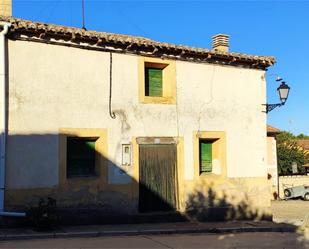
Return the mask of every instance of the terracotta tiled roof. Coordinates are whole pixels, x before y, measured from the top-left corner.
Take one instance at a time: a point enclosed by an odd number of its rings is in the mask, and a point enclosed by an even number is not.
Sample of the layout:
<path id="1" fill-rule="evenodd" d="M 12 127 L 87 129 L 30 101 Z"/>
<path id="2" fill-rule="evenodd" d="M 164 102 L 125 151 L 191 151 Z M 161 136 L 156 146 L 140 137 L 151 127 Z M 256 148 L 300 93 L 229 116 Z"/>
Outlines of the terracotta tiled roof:
<path id="1" fill-rule="evenodd" d="M 297 139 L 297 144 L 306 150 L 309 150 L 309 139 L 299 139 L 298 141 Z"/>
<path id="2" fill-rule="evenodd" d="M 281 132 L 279 129 L 269 125 L 267 125 L 267 134 L 277 134 Z"/>
<path id="3" fill-rule="evenodd" d="M 261 56 L 249 55 L 240 53 L 216 51 L 203 48 L 197 48 L 154 41 L 150 39 L 142 37 L 109 33 L 93 31 L 87 31 L 83 29 L 31 21 L 10 17 L 0 16 L 0 21 L 10 22 L 12 26 L 10 27 L 9 38 L 33 40 L 40 42 L 44 42 L 56 44 L 65 43 L 68 45 L 79 47 L 85 47 L 89 49 L 135 53 L 157 57 L 164 57 L 185 60 L 233 65 L 238 65 L 253 68 L 265 69 L 275 63 L 275 58 L 270 56 Z"/>

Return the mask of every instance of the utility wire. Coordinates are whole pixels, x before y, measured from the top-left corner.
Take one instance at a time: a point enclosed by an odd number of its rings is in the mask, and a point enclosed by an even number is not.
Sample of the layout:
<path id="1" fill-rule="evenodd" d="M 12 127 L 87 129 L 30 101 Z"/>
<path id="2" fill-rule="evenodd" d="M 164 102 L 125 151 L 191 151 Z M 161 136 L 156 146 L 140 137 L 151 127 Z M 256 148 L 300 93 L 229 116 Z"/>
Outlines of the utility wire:
<path id="1" fill-rule="evenodd" d="M 82 0 L 82 29 L 87 30 L 85 26 L 85 13 L 84 0 Z"/>
<path id="2" fill-rule="evenodd" d="M 111 105 L 112 103 L 112 62 L 113 64 L 112 56 L 112 52 L 110 52 L 110 87 L 109 91 L 110 89 L 109 96 L 109 113 L 111 118 L 114 119 L 116 118 L 116 116 L 114 112 L 113 113 Z"/>

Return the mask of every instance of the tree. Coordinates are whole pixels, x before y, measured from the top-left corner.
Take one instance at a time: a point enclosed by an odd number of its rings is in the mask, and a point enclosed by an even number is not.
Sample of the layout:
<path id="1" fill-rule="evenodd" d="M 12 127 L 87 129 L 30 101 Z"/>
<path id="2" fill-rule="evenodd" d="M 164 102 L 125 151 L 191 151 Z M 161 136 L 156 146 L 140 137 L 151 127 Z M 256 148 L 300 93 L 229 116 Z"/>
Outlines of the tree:
<path id="1" fill-rule="evenodd" d="M 300 139 L 309 139 L 309 136 L 305 135 L 302 133 L 298 135 L 297 138 Z"/>
<path id="2" fill-rule="evenodd" d="M 292 174 L 292 163 L 295 162 L 297 163 L 299 173 L 304 173 L 305 169 L 301 166 L 309 162 L 309 156 L 304 149 L 297 144 L 297 139 L 302 139 L 308 137 L 307 135 L 301 134 L 297 136 L 295 136 L 291 133 L 284 131 L 277 135 L 277 147 L 278 167 L 278 171 L 279 175 L 285 175 Z"/>

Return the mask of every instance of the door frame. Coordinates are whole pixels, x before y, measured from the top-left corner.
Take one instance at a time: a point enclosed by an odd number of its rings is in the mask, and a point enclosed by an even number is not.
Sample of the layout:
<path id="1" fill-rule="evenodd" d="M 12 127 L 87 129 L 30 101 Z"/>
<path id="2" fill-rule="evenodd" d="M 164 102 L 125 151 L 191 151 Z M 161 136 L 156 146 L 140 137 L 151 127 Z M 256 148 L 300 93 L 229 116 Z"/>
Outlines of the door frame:
<path id="1" fill-rule="evenodd" d="M 184 187 L 184 146 L 183 137 L 156 137 L 153 136 L 149 137 L 135 137 L 132 139 L 133 155 L 133 175 L 134 181 L 132 188 L 132 198 L 139 202 L 139 179 L 140 181 L 139 172 L 140 167 L 139 162 L 139 144 L 176 144 L 176 154 L 177 152 L 176 158 L 177 162 L 176 163 L 177 167 L 175 179 L 175 186 L 177 187 L 176 204 L 175 210 L 179 211 L 184 210 L 184 193 L 183 195 Z"/>

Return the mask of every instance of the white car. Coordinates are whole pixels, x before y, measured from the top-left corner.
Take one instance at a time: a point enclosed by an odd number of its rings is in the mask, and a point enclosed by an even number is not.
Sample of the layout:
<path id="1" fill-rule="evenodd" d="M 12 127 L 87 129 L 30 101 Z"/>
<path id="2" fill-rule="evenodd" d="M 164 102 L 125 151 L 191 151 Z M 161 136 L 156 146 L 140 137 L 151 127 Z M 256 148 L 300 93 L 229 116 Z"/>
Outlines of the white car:
<path id="1" fill-rule="evenodd" d="M 307 201 L 309 201 L 309 186 L 303 185 L 299 186 L 289 187 L 284 189 L 284 193 L 285 199 L 298 198 L 300 197 Z"/>

